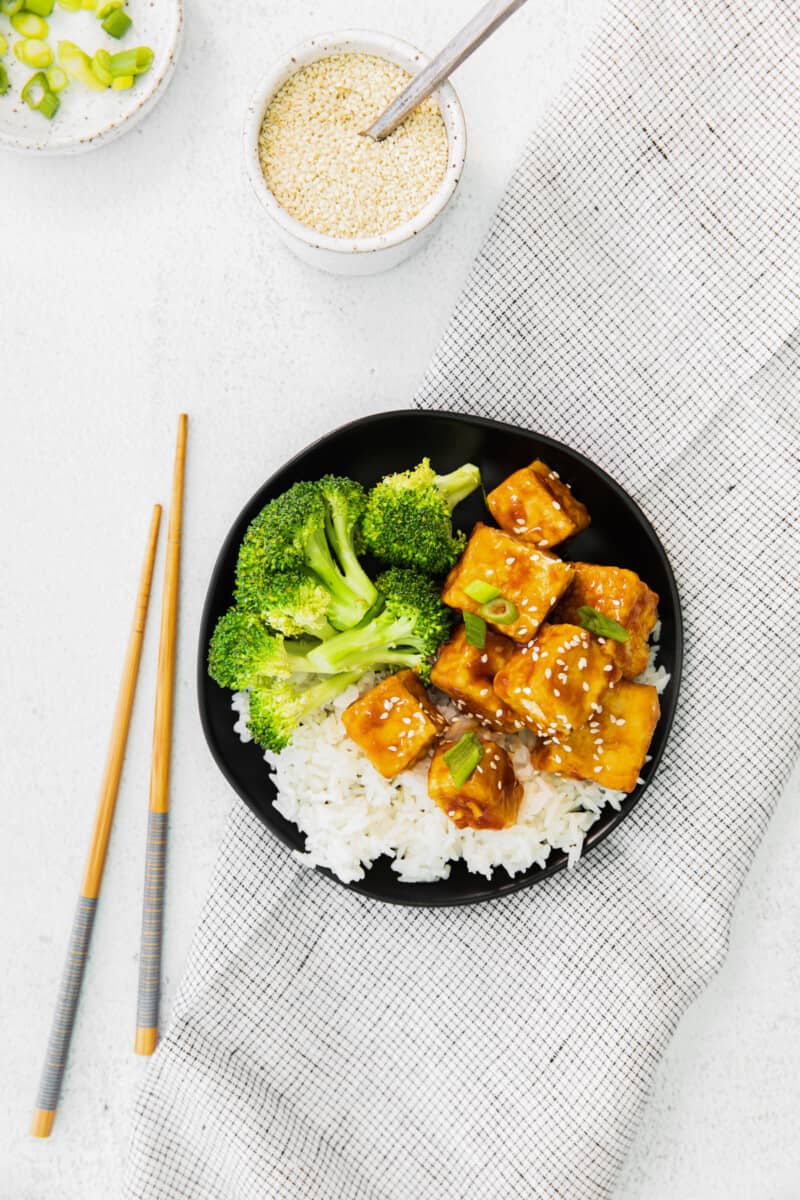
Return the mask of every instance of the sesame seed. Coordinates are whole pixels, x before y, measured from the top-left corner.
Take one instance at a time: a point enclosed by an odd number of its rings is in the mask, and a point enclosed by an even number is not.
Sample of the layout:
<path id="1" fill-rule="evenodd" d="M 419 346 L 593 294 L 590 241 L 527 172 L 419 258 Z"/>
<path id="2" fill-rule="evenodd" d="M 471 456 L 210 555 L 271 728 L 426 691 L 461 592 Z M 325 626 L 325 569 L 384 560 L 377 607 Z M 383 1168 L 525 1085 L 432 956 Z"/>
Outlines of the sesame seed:
<path id="1" fill-rule="evenodd" d="M 552 507 L 557 510 L 561 510 L 561 503 L 555 500 L 552 503 Z"/>
<path id="2" fill-rule="evenodd" d="M 588 682 L 583 680 L 582 684 L 582 688 L 584 692 L 589 692 L 590 688 L 590 686 Z"/>
<path id="3" fill-rule="evenodd" d="M 403 68 L 375 55 L 349 53 L 319 59 L 294 73 L 276 94 L 266 112 L 259 136 L 259 159 L 266 182 L 279 204 L 296 219 L 320 233 L 346 238 L 376 235 L 393 229 L 418 213 L 440 185 L 448 163 L 448 143 L 446 129 L 436 102 L 431 98 L 412 113 L 398 133 L 378 143 L 360 134 L 412 78 Z"/>
<path id="4" fill-rule="evenodd" d="M 585 657 L 581 657 L 578 662 L 578 666 L 579 670 L 583 670 L 588 666 L 588 661 Z"/>

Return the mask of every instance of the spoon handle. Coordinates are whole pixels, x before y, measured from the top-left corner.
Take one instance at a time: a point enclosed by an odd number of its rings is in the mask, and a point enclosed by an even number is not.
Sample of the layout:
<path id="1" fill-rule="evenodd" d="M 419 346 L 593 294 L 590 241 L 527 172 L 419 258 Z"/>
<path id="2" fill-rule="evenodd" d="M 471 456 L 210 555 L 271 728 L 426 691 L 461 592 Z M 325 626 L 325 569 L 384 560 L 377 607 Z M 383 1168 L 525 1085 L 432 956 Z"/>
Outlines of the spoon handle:
<path id="1" fill-rule="evenodd" d="M 364 133 L 375 140 L 380 140 L 389 134 L 421 103 L 510 16 L 524 4 L 527 0 L 489 0 L 471 20 L 458 32 L 437 56 L 431 60 Z"/>

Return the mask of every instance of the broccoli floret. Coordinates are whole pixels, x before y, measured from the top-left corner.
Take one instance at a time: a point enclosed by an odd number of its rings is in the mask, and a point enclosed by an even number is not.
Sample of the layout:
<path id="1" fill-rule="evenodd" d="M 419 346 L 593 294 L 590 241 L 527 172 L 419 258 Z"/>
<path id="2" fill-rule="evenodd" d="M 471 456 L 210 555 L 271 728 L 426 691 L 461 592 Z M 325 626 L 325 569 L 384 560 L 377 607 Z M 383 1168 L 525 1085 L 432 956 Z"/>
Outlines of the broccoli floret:
<path id="1" fill-rule="evenodd" d="M 316 640 L 302 639 L 292 642 L 268 630 L 258 615 L 234 608 L 219 619 L 210 642 L 208 661 L 209 674 L 221 686 L 239 690 L 255 687 L 270 677 L 287 677 L 292 674 L 307 672 L 311 669 L 307 664 L 304 654 L 318 644 Z"/>
<path id="2" fill-rule="evenodd" d="M 269 572 L 259 561 L 257 542 L 254 538 L 242 543 L 237 564 L 235 598 L 239 609 L 259 616 L 267 625 L 289 637 L 306 634 L 322 639 L 331 636 L 335 631 L 327 619 L 331 601 L 330 594 L 310 573 L 296 570 Z"/>
<path id="3" fill-rule="evenodd" d="M 442 575 L 451 568 L 464 549 L 465 535 L 452 530 L 452 510 L 481 484 L 480 470 L 469 463 L 447 475 L 437 476 L 428 457 L 412 470 L 387 476 L 368 493 L 362 528 L 365 547 L 378 558 L 394 566 L 411 567 L 436 575 Z"/>
<path id="4" fill-rule="evenodd" d="M 313 670 L 320 674 L 358 669 L 360 674 L 380 665 L 394 665 L 414 668 L 423 681 L 428 682 L 432 657 L 450 633 L 452 613 L 442 602 L 436 585 L 424 575 L 411 570 L 392 568 L 376 580 L 378 590 L 383 598 L 383 608 L 378 614 L 357 627 L 338 634 L 310 651 L 306 657 Z"/>
<path id="5" fill-rule="evenodd" d="M 363 568 L 358 557 L 362 542 L 360 526 L 366 506 L 366 495 L 362 485 L 348 478 L 329 475 L 322 478 L 318 485 L 324 497 L 327 507 L 326 529 L 329 541 L 349 586 L 366 604 L 365 611 L 373 606 L 378 598 L 376 587 Z"/>
<path id="6" fill-rule="evenodd" d="M 306 632 L 325 637 L 327 623 L 341 630 L 355 626 L 375 601 L 375 591 L 357 561 L 351 530 L 348 543 L 348 514 L 359 508 L 354 493 L 350 495 L 338 480 L 327 486 L 336 510 L 329 506 L 321 483 L 299 482 L 265 506 L 248 528 L 238 556 L 236 602 L 244 608 L 261 613 L 265 621 L 286 633 Z M 334 546 L 350 564 L 345 568 L 338 566 L 327 534 L 335 535 Z"/>
<path id="7" fill-rule="evenodd" d="M 304 684 L 294 679 L 284 680 L 272 679 L 250 692 L 250 711 L 248 726 L 256 742 L 264 748 L 277 753 L 285 748 L 299 722 L 307 715 L 326 704 L 347 687 L 356 682 L 362 673 L 359 669 Z"/>

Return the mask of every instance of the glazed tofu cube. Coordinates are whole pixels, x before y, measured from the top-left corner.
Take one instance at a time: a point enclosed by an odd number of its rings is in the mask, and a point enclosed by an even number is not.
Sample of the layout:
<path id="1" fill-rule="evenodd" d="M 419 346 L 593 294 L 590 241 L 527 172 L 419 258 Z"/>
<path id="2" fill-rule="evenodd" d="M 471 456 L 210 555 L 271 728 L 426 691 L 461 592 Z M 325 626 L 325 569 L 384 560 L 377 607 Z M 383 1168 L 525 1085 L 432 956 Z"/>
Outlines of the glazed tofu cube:
<path id="1" fill-rule="evenodd" d="M 494 729 L 510 732 L 523 728 L 523 723 L 516 715 L 495 693 L 493 684 L 494 676 L 514 653 L 515 643 L 487 629 L 484 650 L 474 646 L 467 641 L 464 625 L 459 625 L 450 640 L 441 648 L 436 662 L 431 671 L 431 682 L 452 698 L 459 707 L 469 712 Z"/>
<path id="2" fill-rule="evenodd" d="M 634 571 L 621 568 L 579 562 L 574 564 L 575 574 L 570 587 L 560 602 L 554 615 L 554 620 L 576 622 L 578 608 L 587 605 L 614 619 L 630 633 L 629 641 L 623 644 L 606 638 L 606 647 L 626 678 L 635 678 L 647 667 L 649 656 L 648 638 L 657 620 L 658 595 L 647 586 Z"/>
<path id="3" fill-rule="evenodd" d="M 583 727 L 575 730 L 560 744 L 554 741 L 539 744 L 532 752 L 531 760 L 535 769 L 597 783 L 608 788 L 629 793 L 635 789 L 660 715 L 658 695 L 654 687 L 622 680 L 606 693 L 600 708 Z"/>
<path id="4" fill-rule="evenodd" d="M 590 518 L 587 508 L 572 495 L 570 488 L 542 460 L 535 460 L 530 465 L 515 472 L 488 495 L 487 504 L 498 524 L 508 532 L 541 548 L 553 547 L 589 526 Z"/>
<path id="5" fill-rule="evenodd" d="M 531 645 L 519 648 L 497 675 L 494 684 L 497 694 L 524 719 L 527 725 L 542 736 L 559 737 L 584 724 L 598 707 L 607 690 L 620 676 L 620 671 L 599 641 L 580 627 L 569 624 L 552 625 L 546 624 Z"/>
<path id="6" fill-rule="evenodd" d="M 430 700 L 423 686 L 412 670 L 403 670 L 384 679 L 345 709 L 341 717 L 348 734 L 364 752 L 379 772 L 386 778 L 391 778 L 415 764 L 429 750 L 446 726 L 446 720 Z"/>
<path id="7" fill-rule="evenodd" d="M 459 828 L 501 829 L 515 823 L 524 791 L 517 779 L 509 756 L 504 749 L 483 735 L 477 734 L 483 750 L 483 757 L 469 778 L 460 788 L 456 786 L 444 757 L 445 753 L 454 745 L 453 741 L 440 743 L 435 752 L 429 769 L 428 785 L 429 794 L 435 802 Z"/>
<path id="8" fill-rule="evenodd" d="M 572 574 L 571 565 L 504 532 L 479 523 L 475 527 L 462 556 L 447 577 L 442 595 L 445 603 L 453 607 L 481 615 L 501 633 L 518 642 L 528 642 L 571 582 Z M 499 589 L 500 595 L 516 607 L 518 615 L 508 622 L 493 621 L 486 613 L 482 604 L 470 597 L 464 589 L 476 581 L 483 582 Z"/>

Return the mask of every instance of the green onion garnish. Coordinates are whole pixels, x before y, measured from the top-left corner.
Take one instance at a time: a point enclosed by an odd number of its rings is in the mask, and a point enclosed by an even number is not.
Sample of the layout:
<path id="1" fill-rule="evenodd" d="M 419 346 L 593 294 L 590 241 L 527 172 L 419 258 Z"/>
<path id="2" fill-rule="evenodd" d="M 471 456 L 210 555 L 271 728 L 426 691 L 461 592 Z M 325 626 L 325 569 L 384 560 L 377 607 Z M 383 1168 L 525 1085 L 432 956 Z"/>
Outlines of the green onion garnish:
<path id="1" fill-rule="evenodd" d="M 485 649 L 486 637 L 486 623 L 483 618 L 472 613 L 464 611 L 463 616 L 466 640 L 468 644 L 480 649 Z"/>
<path id="2" fill-rule="evenodd" d="M 42 17 L 49 17 L 53 11 L 55 0 L 25 0 L 24 7 L 26 11 L 36 14 Z"/>
<path id="3" fill-rule="evenodd" d="M 125 0 L 99 0 L 94 9 L 96 18 L 101 21 L 113 11 L 124 7 Z"/>
<path id="4" fill-rule="evenodd" d="M 15 55 L 20 62 L 33 69 L 45 69 L 53 64 L 53 53 L 49 45 L 40 39 L 29 38 L 15 42 L 13 47 Z"/>
<path id="5" fill-rule="evenodd" d="M 5 37 L 0 33 L 0 56 L 4 55 L 8 48 L 8 43 Z"/>
<path id="6" fill-rule="evenodd" d="M 6 15 L 11 16 L 20 12 L 23 6 L 24 0 L 0 0 L 0 11 Z"/>
<path id="7" fill-rule="evenodd" d="M 623 643 L 628 642 L 630 637 L 629 631 L 616 621 L 590 606 L 580 606 L 577 611 L 577 621 L 580 626 L 593 634 Z"/>
<path id="8" fill-rule="evenodd" d="M 135 82 L 135 77 L 131 75 L 132 76 L 118 76 L 113 79 L 111 84 L 112 90 L 126 90 L 132 87 Z"/>
<path id="9" fill-rule="evenodd" d="M 103 90 L 107 86 L 100 82 L 97 76 L 93 73 L 89 56 L 71 41 L 60 41 L 58 45 L 58 56 L 60 63 L 70 78 L 94 90 Z"/>
<path id="10" fill-rule="evenodd" d="M 481 615 L 489 622 L 502 625 L 511 623 L 518 618 L 518 610 L 516 605 L 505 597 L 500 596 L 481 606 Z"/>
<path id="11" fill-rule="evenodd" d="M 42 39 L 47 37 L 49 30 L 48 23 L 41 17 L 33 13 L 19 12 L 11 16 L 11 24 L 15 31 L 25 38 L 31 38 Z"/>
<path id="12" fill-rule="evenodd" d="M 91 60 L 91 70 L 98 80 L 105 88 L 111 85 L 113 77 L 110 68 L 111 60 L 111 56 L 109 52 L 103 48 L 99 48 Z"/>
<path id="13" fill-rule="evenodd" d="M 9 87 L 9 80 L 7 71 L 4 65 L 0 63 L 0 96 L 5 95 Z"/>
<path id="14" fill-rule="evenodd" d="M 57 0 L 59 7 L 65 11 L 72 12 L 78 12 L 81 8 L 81 0 Z"/>
<path id="15" fill-rule="evenodd" d="M 44 72 L 40 71 L 33 75 L 22 89 L 21 96 L 31 109 L 39 112 L 48 119 L 52 119 L 60 106 L 60 102 L 57 96 L 50 89 Z"/>
<path id="16" fill-rule="evenodd" d="M 464 591 L 467 596 L 478 604 L 485 604 L 501 595 L 500 589 L 482 580 L 473 580 L 465 586 Z"/>
<path id="17" fill-rule="evenodd" d="M 466 783 L 482 760 L 484 753 L 483 747 L 473 731 L 469 731 L 463 735 L 453 747 L 444 753 L 443 757 L 455 786 L 460 789 Z"/>
<path id="18" fill-rule="evenodd" d="M 148 47 L 142 46 L 120 52 L 111 56 L 111 72 L 113 77 L 132 75 L 136 76 L 145 73 L 151 68 L 154 58 L 153 51 Z"/>
<path id="19" fill-rule="evenodd" d="M 50 89 L 55 93 L 59 93 L 66 88 L 68 81 L 67 75 L 61 67 L 57 66 L 52 66 L 45 72 Z"/>
<path id="20" fill-rule="evenodd" d="M 102 21 L 101 24 L 105 32 L 116 39 L 122 38 L 132 26 L 132 22 L 130 18 L 121 8 L 113 9 Z"/>

